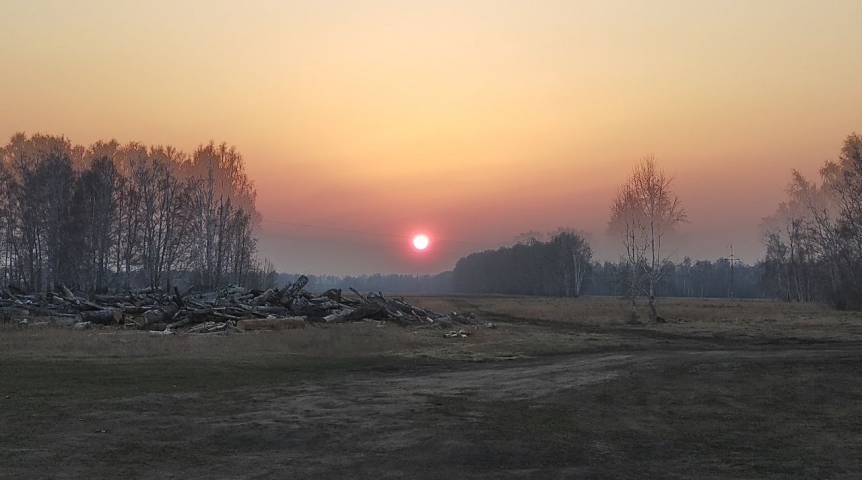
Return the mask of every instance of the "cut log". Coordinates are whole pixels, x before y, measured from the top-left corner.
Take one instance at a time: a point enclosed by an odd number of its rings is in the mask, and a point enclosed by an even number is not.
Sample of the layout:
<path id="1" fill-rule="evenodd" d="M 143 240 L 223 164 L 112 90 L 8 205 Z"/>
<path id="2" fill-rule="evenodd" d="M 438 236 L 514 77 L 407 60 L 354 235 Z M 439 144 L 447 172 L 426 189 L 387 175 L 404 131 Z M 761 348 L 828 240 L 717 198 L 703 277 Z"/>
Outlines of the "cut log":
<path id="1" fill-rule="evenodd" d="M 148 310 L 143 313 L 142 317 L 145 325 L 169 322 L 177 312 L 178 308 L 172 304 L 159 308 Z"/>
<path id="2" fill-rule="evenodd" d="M 324 317 L 325 323 L 337 323 L 360 320 L 368 318 L 379 318 L 381 313 L 386 311 L 378 305 L 368 304 L 370 305 L 364 305 L 354 309 L 352 308 L 346 308 Z"/>
<path id="3" fill-rule="evenodd" d="M 167 325 L 167 330 L 171 330 L 173 329 L 182 327 L 189 324 L 193 321 L 192 317 L 188 316 L 184 318 Z"/>
<path id="4" fill-rule="evenodd" d="M 290 304 L 290 311 L 295 315 L 308 315 L 310 310 L 313 310 L 313 308 L 309 302 L 303 297 L 299 297 L 294 299 Z"/>
<path id="5" fill-rule="evenodd" d="M 129 295 L 110 295 L 100 294 L 93 297 L 96 302 L 105 303 L 120 303 L 129 301 Z"/>
<path id="6" fill-rule="evenodd" d="M 73 302 L 77 300 L 77 299 L 73 292 L 64 285 L 60 285 L 61 289 L 64 296 L 66 300 L 73 301 Z"/>
<path id="7" fill-rule="evenodd" d="M 254 308 L 253 312 L 260 314 L 273 315 L 280 317 L 287 317 L 289 312 L 287 308 L 280 306 L 260 306 Z"/>
<path id="8" fill-rule="evenodd" d="M 265 305 L 270 298 L 274 295 L 276 289 L 270 288 L 253 300 L 252 304 L 256 306 L 260 306 Z"/>
<path id="9" fill-rule="evenodd" d="M 342 289 L 333 288 L 325 291 L 319 296 L 326 297 L 338 303 L 342 302 Z"/>
<path id="10" fill-rule="evenodd" d="M 225 289 L 225 294 L 228 295 L 243 295 L 247 293 L 247 289 L 243 287 L 239 286 L 230 286 Z"/>
<path id="11" fill-rule="evenodd" d="M 104 325 L 117 324 L 122 320 L 123 316 L 122 310 L 114 308 L 107 309 L 94 311 L 83 311 L 78 313 L 76 317 L 78 323 L 91 322 L 89 323 Z"/>
<path id="12" fill-rule="evenodd" d="M 282 292 L 280 296 L 279 301 L 284 305 L 289 305 L 294 297 L 298 295 L 307 284 L 309 280 L 305 275 L 301 275 L 298 279 L 285 287 Z"/>
<path id="13" fill-rule="evenodd" d="M 152 309 L 146 307 L 138 306 L 127 305 L 120 307 L 123 313 L 136 316 L 140 315 Z"/>
<path id="14" fill-rule="evenodd" d="M 260 319 L 248 319 L 237 321 L 237 328 L 242 331 L 271 330 L 285 330 L 306 328 L 307 322 L 301 317 L 288 317 L 284 318 Z"/>

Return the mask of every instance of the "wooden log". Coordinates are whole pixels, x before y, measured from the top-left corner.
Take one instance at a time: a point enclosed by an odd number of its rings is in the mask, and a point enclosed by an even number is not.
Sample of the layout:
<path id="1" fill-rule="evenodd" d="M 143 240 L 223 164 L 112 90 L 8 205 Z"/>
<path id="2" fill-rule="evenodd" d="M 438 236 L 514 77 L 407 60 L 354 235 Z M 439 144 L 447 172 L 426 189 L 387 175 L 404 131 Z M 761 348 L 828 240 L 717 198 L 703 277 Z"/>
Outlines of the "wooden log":
<path id="1" fill-rule="evenodd" d="M 65 298 L 65 299 L 73 302 L 77 301 L 77 299 L 73 292 L 64 285 L 61 285 L 60 287 Z"/>
<path id="2" fill-rule="evenodd" d="M 337 288 L 333 288 L 325 291 L 319 296 L 326 297 L 336 302 L 342 302 L 342 290 Z"/>
<path id="3" fill-rule="evenodd" d="M 356 295 L 357 295 L 362 302 L 363 303 L 368 303 L 368 299 L 360 293 L 355 289 L 353 287 L 349 287 L 350 290 Z"/>
<path id="4" fill-rule="evenodd" d="M 100 294 L 93 297 L 96 302 L 105 303 L 122 303 L 126 302 L 130 300 L 128 295 L 112 295 Z"/>
<path id="5" fill-rule="evenodd" d="M 123 305 L 125 306 L 119 307 L 123 312 L 123 313 L 136 316 L 141 315 L 147 311 L 151 310 L 151 308 L 139 306 L 127 305 Z"/>
<path id="6" fill-rule="evenodd" d="M 238 320 L 240 317 L 226 313 L 224 313 L 221 311 L 215 311 L 211 313 L 214 316 L 220 318 L 232 320 Z"/>
<path id="7" fill-rule="evenodd" d="M 294 299 L 294 300 L 290 306 L 290 312 L 295 316 L 319 316 L 324 317 L 330 314 L 334 311 L 339 311 L 345 308 L 350 308 L 327 299 L 322 303 L 313 303 L 300 296 Z"/>
<path id="8" fill-rule="evenodd" d="M 79 301 L 76 308 L 80 311 L 91 310 L 101 310 L 105 308 L 105 307 L 89 301 Z"/>
<path id="9" fill-rule="evenodd" d="M 307 284 L 309 280 L 305 275 L 301 275 L 296 281 L 288 285 L 283 289 L 279 298 L 280 303 L 284 305 L 289 305 L 294 297 L 298 295 Z"/>
<path id="10" fill-rule="evenodd" d="M 275 293 L 275 289 L 270 288 L 254 299 L 255 300 L 251 303 L 255 306 L 261 306 L 267 303 L 267 302 Z"/>
<path id="11" fill-rule="evenodd" d="M 372 318 L 379 317 L 384 310 L 377 305 L 364 305 L 357 308 L 350 308 L 348 307 L 324 317 L 325 323 L 337 323 L 360 320 L 367 318 Z"/>
<path id="12" fill-rule="evenodd" d="M 83 311 L 78 313 L 76 317 L 78 323 L 82 323 L 89 322 L 94 324 L 107 325 L 119 323 L 123 317 L 122 309 L 110 308 L 108 309 L 93 311 Z"/>
<path id="13" fill-rule="evenodd" d="M 272 315 L 283 317 L 288 316 L 289 310 L 282 306 L 257 306 L 259 307 L 254 307 L 253 312 L 257 314 Z"/>
<path id="14" fill-rule="evenodd" d="M 63 298 L 58 296 L 52 296 L 49 301 L 50 305 L 61 306 L 66 306 L 70 303 L 69 302 Z"/>
<path id="15" fill-rule="evenodd" d="M 169 322 L 177 312 L 178 308 L 174 304 L 170 304 L 163 307 L 148 310 L 142 314 L 143 321 L 144 325 Z"/>
<path id="16" fill-rule="evenodd" d="M 301 329 L 306 327 L 307 323 L 305 319 L 301 317 L 286 317 L 284 318 L 260 319 L 245 319 L 237 321 L 237 328 L 242 331 L 269 330 L 278 330 Z"/>
<path id="17" fill-rule="evenodd" d="M 187 316 L 183 318 L 168 325 L 167 326 L 166 330 L 171 330 L 177 328 L 187 325 L 191 323 L 193 319 L 192 317 Z"/>
<path id="18" fill-rule="evenodd" d="M 237 286 L 230 286 L 225 289 L 225 295 L 243 295 L 247 293 L 247 289 L 245 287 Z"/>

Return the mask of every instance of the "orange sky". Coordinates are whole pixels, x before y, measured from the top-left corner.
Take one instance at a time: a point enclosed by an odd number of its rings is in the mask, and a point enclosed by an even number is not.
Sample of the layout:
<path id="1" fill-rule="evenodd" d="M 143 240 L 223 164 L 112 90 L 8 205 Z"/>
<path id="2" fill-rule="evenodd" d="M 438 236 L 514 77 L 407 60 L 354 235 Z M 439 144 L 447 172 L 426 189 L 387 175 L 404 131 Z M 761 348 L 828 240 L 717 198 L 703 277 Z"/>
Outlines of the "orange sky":
<path id="1" fill-rule="evenodd" d="M 0 139 L 17 132 L 63 134 L 80 145 L 103 139 L 173 145 L 186 150 L 211 139 L 237 145 L 259 190 L 262 252 L 283 270 L 339 273 L 382 272 L 429 273 L 451 268 L 460 255 L 510 241 L 519 232 L 571 227 L 594 232 L 596 251 L 614 257 L 618 246 L 602 234 L 613 192 L 639 158 L 651 152 L 676 179 L 677 189 L 692 223 L 685 227 L 688 243 L 678 254 L 714 258 L 726 254 L 730 242 L 747 263 L 762 256 L 756 225 L 780 201 L 792 167 L 813 175 L 823 160 L 835 157 L 846 134 L 862 130 L 862 43 L 858 36 L 862 1 L 645 1 L 641 2 L 509 1 L 147 1 L 0 1 Z M 437 240 L 428 254 L 413 255 L 404 236 L 423 229 Z M 278 221 L 377 233 L 373 235 L 286 225 Z"/>

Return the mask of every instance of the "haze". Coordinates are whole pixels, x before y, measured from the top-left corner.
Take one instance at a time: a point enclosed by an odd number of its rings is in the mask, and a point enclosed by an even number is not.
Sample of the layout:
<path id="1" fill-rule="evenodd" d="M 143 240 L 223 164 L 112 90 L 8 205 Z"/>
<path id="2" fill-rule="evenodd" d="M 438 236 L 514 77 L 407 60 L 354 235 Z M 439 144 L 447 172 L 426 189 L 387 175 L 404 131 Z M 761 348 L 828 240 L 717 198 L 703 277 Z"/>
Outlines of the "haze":
<path id="1" fill-rule="evenodd" d="M 2 0 L 0 6 L 0 135 L 4 142 L 15 132 L 61 134 L 84 146 L 102 138 L 170 145 L 189 151 L 211 139 L 235 145 L 243 154 L 259 195 L 261 253 L 283 271 L 321 273 L 434 273 L 451 268 L 461 255 L 507 243 L 520 233 L 569 227 L 590 232 L 599 257 L 617 259 L 618 244 L 603 235 L 614 191 L 641 157 L 653 153 L 663 168 L 676 176 L 676 188 L 691 221 L 677 256 L 714 259 L 728 254 L 728 244 L 748 264 L 763 256 L 757 225 L 782 199 L 793 167 L 812 177 L 824 160 L 835 157 L 845 136 L 862 128 L 862 41 L 857 37 L 862 1 L 705 2 L 438 1 L 250 2 L 192 1 L 127 2 L 91 1 L 62 2 Z M 415 233 L 427 233 L 433 240 L 428 252 L 417 254 L 409 244 Z"/>

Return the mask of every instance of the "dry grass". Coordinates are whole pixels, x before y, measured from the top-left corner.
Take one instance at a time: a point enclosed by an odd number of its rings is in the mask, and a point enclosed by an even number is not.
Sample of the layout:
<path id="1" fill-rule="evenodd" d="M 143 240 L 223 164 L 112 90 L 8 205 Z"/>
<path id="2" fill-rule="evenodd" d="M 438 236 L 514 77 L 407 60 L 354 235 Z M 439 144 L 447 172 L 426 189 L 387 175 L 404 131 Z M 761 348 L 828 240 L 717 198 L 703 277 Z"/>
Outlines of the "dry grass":
<path id="1" fill-rule="evenodd" d="M 576 327 L 595 332 L 618 332 L 622 329 L 662 333 L 696 339 L 719 338 L 740 340 L 757 339 L 764 341 L 792 340 L 797 341 L 862 341 L 862 315 L 858 312 L 840 312 L 823 305 L 759 300 L 695 299 L 670 298 L 658 300 L 659 314 L 668 320 L 667 324 L 653 324 L 648 320 L 645 300 L 639 300 L 639 314 L 646 324 L 642 326 L 630 326 L 625 322 L 629 317 L 629 304 L 624 300 L 614 297 L 554 298 L 496 296 L 474 297 L 447 296 L 443 297 L 411 297 L 410 301 L 424 307 L 446 310 L 471 310 L 479 312 L 480 321 L 528 320 L 547 326 Z"/>
<path id="2" fill-rule="evenodd" d="M 378 328 L 377 323 L 359 323 L 333 326 L 319 326 L 298 330 L 265 331 L 228 335 L 153 335 L 146 332 L 120 331 L 111 328 L 77 331 L 61 328 L 35 328 L 23 329 L 7 326 L 0 328 L 0 351 L 11 356 L 62 358 L 113 357 L 242 358 L 275 355 L 289 355 L 344 358 L 386 354 L 415 348 L 423 343 L 411 331 L 390 325 Z"/>
<path id="3" fill-rule="evenodd" d="M 374 322 L 337 325 L 315 325 L 299 330 L 253 332 L 228 335 L 178 335 L 164 336 L 106 328 L 75 332 L 66 328 L 21 328 L 12 324 L 0 324 L 0 355 L 16 357 L 73 358 L 119 357 L 140 358 L 249 358 L 278 355 L 313 357 L 354 358 L 381 356 L 440 359 L 482 360 L 579 352 L 624 347 L 653 348 L 669 343 L 716 342 L 724 347 L 729 342 L 743 346 L 752 344 L 862 341 L 862 316 L 854 312 L 838 312 L 819 305 L 747 300 L 660 299 L 660 312 L 669 322 L 664 324 L 627 325 L 628 305 L 623 299 L 609 297 L 559 298 L 488 296 L 482 297 L 450 296 L 416 296 L 408 299 L 412 303 L 439 311 L 475 312 L 479 325 L 467 328 L 472 334 L 469 338 L 444 339 L 441 330 L 425 326 L 407 328 Z M 484 328 L 486 322 L 496 323 L 497 329 Z"/>

